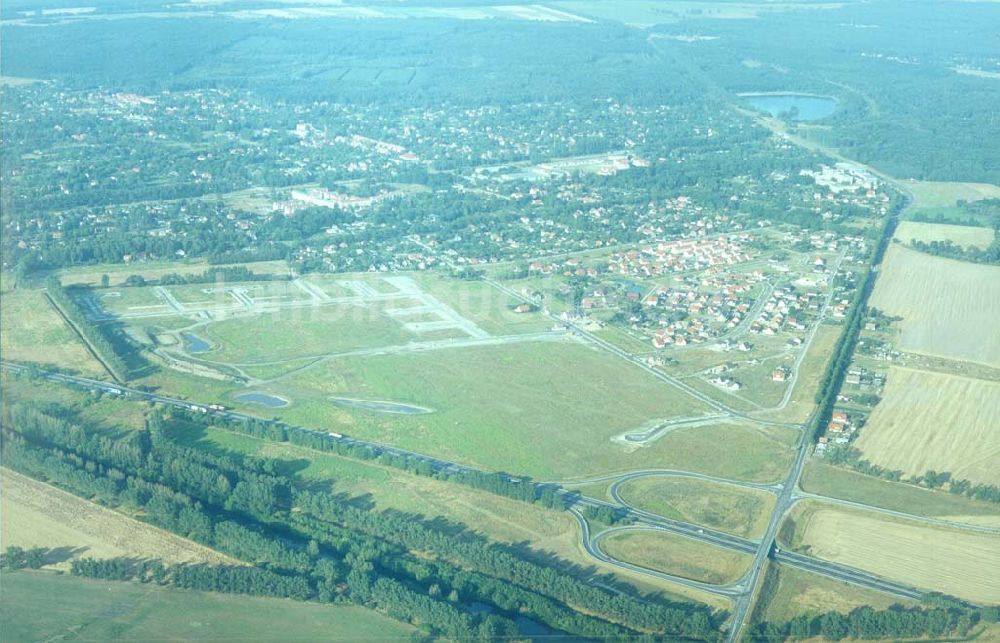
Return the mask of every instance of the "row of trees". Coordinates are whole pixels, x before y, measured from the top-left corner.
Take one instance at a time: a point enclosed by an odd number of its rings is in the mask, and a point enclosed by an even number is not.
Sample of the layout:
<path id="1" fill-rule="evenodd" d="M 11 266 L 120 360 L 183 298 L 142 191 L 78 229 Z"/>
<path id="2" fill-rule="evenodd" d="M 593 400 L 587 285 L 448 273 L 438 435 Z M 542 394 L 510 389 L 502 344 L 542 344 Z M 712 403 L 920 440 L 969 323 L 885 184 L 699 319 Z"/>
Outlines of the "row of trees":
<path id="1" fill-rule="evenodd" d="M 997 612 L 996 608 L 980 610 L 959 606 L 942 606 L 926 608 L 905 608 L 897 605 L 884 610 L 876 610 L 868 606 L 857 608 L 846 614 L 832 611 L 817 615 L 803 614 L 783 623 L 761 622 L 751 626 L 743 639 L 748 643 L 770 643 L 790 640 L 802 640 L 819 636 L 826 640 L 837 641 L 847 638 L 859 640 L 912 639 L 924 637 L 958 636 L 965 637 L 980 621 L 997 622 Z"/>
<path id="2" fill-rule="evenodd" d="M 862 458 L 859 449 L 846 445 L 833 445 L 828 449 L 825 457 L 828 462 L 849 468 L 855 472 L 896 482 L 903 482 L 932 489 L 946 488 L 950 493 L 988 502 L 1000 503 L 1000 486 L 991 484 L 975 483 L 966 479 L 954 479 L 951 472 L 928 470 L 922 475 L 905 477 L 903 471 L 898 469 L 887 469 Z"/>
<path id="3" fill-rule="evenodd" d="M 62 313 L 77 330 L 99 359 L 119 382 L 123 382 L 129 379 L 130 368 L 119 353 L 119 347 L 128 340 L 122 337 L 110 337 L 105 331 L 105 327 L 94 324 L 88 317 L 71 292 L 62 286 L 57 276 L 50 276 L 46 283 L 46 291 L 49 297 Z"/>
<path id="4" fill-rule="evenodd" d="M 903 202 L 897 198 L 891 205 L 890 214 L 882 228 L 871 255 L 871 260 L 862 277 L 850 305 L 844 324 L 844 329 L 834 347 L 830 361 L 817 390 L 815 398 L 818 406 L 812 425 L 812 439 L 818 439 L 830 419 L 839 393 L 851 361 L 860 331 L 865 321 L 868 298 L 873 288 L 876 274 L 872 268 L 880 263 L 898 222 L 898 216 L 903 206 Z"/>
<path id="5" fill-rule="evenodd" d="M 565 509 L 567 504 L 566 497 L 558 485 L 537 483 L 523 476 L 516 477 L 500 472 L 488 472 L 457 466 L 446 467 L 420 456 L 386 450 L 369 445 L 342 440 L 327 434 L 274 421 L 219 418 L 210 418 L 181 409 L 171 412 L 176 416 L 198 424 L 224 425 L 226 429 L 246 434 L 259 439 L 290 443 L 311 449 L 363 460 L 376 460 L 382 464 L 415 474 L 457 483 L 513 499 L 535 503 L 554 509 Z"/>
<path id="6" fill-rule="evenodd" d="M 290 275 L 280 275 L 269 273 L 257 273 L 244 266 L 214 266 L 200 273 L 190 273 L 186 274 L 174 273 L 165 274 L 156 279 L 149 279 L 137 274 L 129 275 L 124 282 L 124 286 L 177 285 L 234 282 L 271 281 L 290 280 Z"/>
<path id="7" fill-rule="evenodd" d="M 157 560 L 138 560 L 127 558 L 97 559 L 90 558 L 78 558 L 71 562 L 71 575 L 106 580 L 135 581 L 204 591 L 288 598 L 303 600 L 310 598 L 311 590 L 308 582 L 300 576 L 280 574 L 260 567 L 198 564 L 182 564 L 168 566 Z"/>
<path id="8" fill-rule="evenodd" d="M 909 244 L 916 250 L 932 255 L 976 263 L 995 264 L 1000 264 L 1000 223 L 995 229 L 993 241 L 985 248 L 979 248 L 975 246 L 960 246 L 949 240 L 936 240 L 928 242 L 912 239 Z"/>
<path id="9" fill-rule="evenodd" d="M 514 633 L 511 617 L 525 613 L 557 630 L 588 637 L 618 638 L 650 633 L 706 640 L 718 639 L 712 612 L 703 605 L 640 599 L 586 584 L 570 571 L 532 560 L 524 551 L 494 544 L 453 524 L 442 524 L 399 512 L 375 512 L 361 507 L 352 499 L 308 489 L 274 473 L 281 464 L 269 459 L 237 458 L 182 446 L 171 438 L 171 421 L 155 412 L 149 419 L 148 429 L 118 439 L 91 433 L 33 405 L 15 404 L 3 411 L 3 458 L 6 465 L 36 477 L 44 477 L 85 496 L 141 508 L 150 521 L 294 581 L 302 590 L 292 597 L 361 603 L 422 626 L 438 635 L 461 638 Z M 488 616 L 470 613 L 468 601 L 488 604 L 494 612 Z"/>
<path id="10" fill-rule="evenodd" d="M 36 547 L 26 550 L 19 546 L 7 546 L 3 554 L 0 554 L 0 570 L 8 570 L 12 571 L 26 568 L 31 569 L 40 569 L 45 563 L 45 559 L 48 549 L 43 547 Z"/>

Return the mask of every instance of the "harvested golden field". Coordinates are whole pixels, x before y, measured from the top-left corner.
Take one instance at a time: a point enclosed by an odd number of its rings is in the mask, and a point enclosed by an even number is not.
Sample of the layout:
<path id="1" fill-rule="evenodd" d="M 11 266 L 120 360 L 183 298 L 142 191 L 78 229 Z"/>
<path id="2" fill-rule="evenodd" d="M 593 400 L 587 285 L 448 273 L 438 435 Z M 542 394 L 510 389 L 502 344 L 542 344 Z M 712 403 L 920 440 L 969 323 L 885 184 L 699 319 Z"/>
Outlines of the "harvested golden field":
<path id="1" fill-rule="evenodd" d="M 896 346 L 901 350 L 1000 367 L 1000 333 L 995 332 L 1000 311 L 1000 266 L 976 264 L 927 255 L 892 243 L 886 255 L 870 301 L 871 305 L 889 314 L 904 318 L 898 324 L 901 333 Z"/>
<path id="2" fill-rule="evenodd" d="M 972 601 L 1000 604 L 1000 581 L 996 572 L 1000 567 L 1000 537 L 923 525 L 917 522 L 879 517 L 872 513 L 830 507 L 815 503 L 811 503 L 798 514 L 795 540 L 809 547 L 809 553 L 820 558 L 860 568 L 885 577 L 929 590 L 938 591 Z"/>
<path id="3" fill-rule="evenodd" d="M 636 529 L 610 535 L 600 544 L 605 553 L 615 559 L 681 577 L 714 584 L 722 584 L 736 581 L 745 573 L 752 561 L 752 556 L 723 549 L 686 538 L 656 531 Z"/>
<path id="4" fill-rule="evenodd" d="M 71 329 L 47 301 L 42 290 L 18 289 L 3 291 L 0 295 L 0 352 L 4 359 L 31 362 L 42 365 L 66 367 L 90 375 L 99 375 L 105 372 L 98 362 L 92 357 Z"/>
<path id="5" fill-rule="evenodd" d="M 882 401 L 876 406 L 855 444 L 867 459 L 890 470 L 898 469 L 912 475 L 924 474 L 929 469 L 951 472 L 955 478 L 990 484 L 1000 483 L 1000 432 L 996 429 L 1000 414 L 1000 383 L 952 375 L 894 367 L 890 367 Z"/>
<path id="6" fill-rule="evenodd" d="M 1000 198 L 1000 187 L 986 183 L 955 182 L 917 181 L 907 181 L 906 186 L 913 194 L 915 198 L 915 205 L 919 207 L 941 207 L 954 206 L 958 200 L 973 201 L 990 198 Z"/>
<path id="7" fill-rule="evenodd" d="M 995 237 L 992 229 L 986 227 L 932 223 L 909 221 L 901 221 L 898 226 L 894 236 L 903 243 L 909 244 L 913 241 L 928 243 L 935 241 L 949 241 L 961 247 L 987 248 Z"/>
<path id="8" fill-rule="evenodd" d="M 52 549 L 64 548 L 73 555 L 100 558 L 127 556 L 161 559 L 170 563 L 190 562 L 233 563 L 238 562 L 210 549 L 119 513 L 87 501 L 49 485 L 5 469 L 0 469 L 0 482 L 3 492 L 0 502 L 0 538 L 5 546 L 16 545 L 26 548 L 38 546 Z M 55 568 L 68 567 L 67 558 L 54 564 Z"/>

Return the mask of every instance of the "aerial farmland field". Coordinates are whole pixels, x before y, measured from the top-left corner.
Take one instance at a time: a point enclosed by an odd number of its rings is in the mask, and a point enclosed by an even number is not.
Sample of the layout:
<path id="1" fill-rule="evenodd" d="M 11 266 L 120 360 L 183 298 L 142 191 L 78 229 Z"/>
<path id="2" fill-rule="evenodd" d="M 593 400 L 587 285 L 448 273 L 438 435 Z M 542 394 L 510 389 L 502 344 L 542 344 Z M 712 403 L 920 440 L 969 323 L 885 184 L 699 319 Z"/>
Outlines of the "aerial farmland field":
<path id="1" fill-rule="evenodd" d="M 413 628 L 374 611 L 356 606 L 321 605 L 280 599 L 242 596 L 161 587 L 157 585 L 87 579 L 49 573 L 20 571 L 4 575 L 4 599 L 0 607 L 0 638 L 10 641 L 60 640 L 69 637 L 85 640 L 183 640 L 200 641 L 245 640 L 248 630 L 261 640 L 405 640 L 415 632 Z"/>
<path id="2" fill-rule="evenodd" d="M 882 400 L 875 408 L 855 444 L 866 458 L 889 470 L 899 469 L 910 475 L 921 475 L 928 470 L 951 472 L 954 479 L 967 479 L 975 483 L 1000 484 L 1000 434 L 997 430 L 997 420 L 1000 416 L 1000 383 L 952 375 L 891 366 Z"/>
<path id="3" fill-rule="evenodd" d="M 961 247 L 987 248 L 993 240 L 994 234 L 992 229 L 986 227 L 917 222 L 913 221 L 901 221 L 895 232 L 894 238 L 905 244 L 909 244 L 913 241 L 928 243 L 935 241 L 949 241 Z"/>
<path id="4" fill-rule="evenodd" d="M 996 366 L 1000 365 L 1000 334 L 992 332 L 1000 315 L 1000 267 L 958 261 L 927 255 L 895 244 L 887 251 L 871 300 L 871 305 L 890 315 L 900 316 L 904 319 L 898 323 L 900 335 L 897 347 L 901 350 Z"/>
<path id="5" fill-rule="evenodd" d="M 903 483 L 884 480 L 813 460 L 805 469 L 800 487 L 806 492 L 849 501 L 864 503 L 891 510 L 918 515 L 938 517 L 957 522 L 966 522 L 972 524 L 985 524 L 997 520 L 997 510 L 992 503 L 950 493 L 941 489 L 934 490 Z"/>
<path id="6" fill-rule="evenodd" d="M 991 198 L 1000 198 L 1000 187 L 987 183 L 960 182 L 918 181 L 909 181 L 904 184 L 914 195 L 916 208 L 936 208 L 954 206 L 958 200 L 973 201 Z"/>
<path id="7" fill-rule="evenodd" d="M 995 571 L 1000 565 L 1000 541 L 995 536 L 921 524 L 915 521 L 880 516 L 876 513 L 833 507 L 819 503 L 810 502 L 796 508 L 792 515 L 795 525 L 792 547 L 805 550 L 813 556 L 863 569 L 891 579 L 929 588 L 972 601 L 1000 604 L 1000 585 L 996 581 Z"/>
<path id="8" fill-rule="evenodd" d="M 63 320 L 40 290 L 17 289 L 3 291 L 0 309 L 0 324 L 3 330 L 0 334 L 0 351 L 5 359 L 26 360 L 51 366 L 56 365 L 77 370 L 90 375 L 102 374 L 104 370 L 88 351 L 73 331 Z"/>
<path id="9" fill-rule="evenodd" d="M 4 537 L 4 546 L 17 545 L 24 548 L 39 547 L 64 550 L 66 554 L 51 562 L 55 568 L 66 569 L 71 558 L 81 556 L 105 558 L 124 556 L 143 558 L 157 558 L 169 563 L 202 562 L 235 564 L 237 561 L 208 548 L 117 512 L 87 501 L 52 486 L 6 469 L 0 469 L 3 490 L 0 521 Z"/>

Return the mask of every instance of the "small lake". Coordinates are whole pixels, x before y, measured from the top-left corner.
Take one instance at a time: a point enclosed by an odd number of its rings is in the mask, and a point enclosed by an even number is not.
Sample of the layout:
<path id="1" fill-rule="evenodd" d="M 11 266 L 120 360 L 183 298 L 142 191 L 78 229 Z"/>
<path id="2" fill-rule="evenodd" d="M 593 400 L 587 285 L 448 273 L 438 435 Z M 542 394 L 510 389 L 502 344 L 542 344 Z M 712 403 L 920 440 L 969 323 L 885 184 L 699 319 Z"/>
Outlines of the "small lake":
<path id="1" fill-rule="evenodd" d="M 270 408 L 279 408 L 287 406 L 290 403 L 284 399 L 266 394 L 257 392 L 245 393 L 234 396 L 235 399 L 242 402 L 261 405 Z"/>
<path id="2" fill-rule="evenodd" d="M 833 114 L 836 110 L 838 104 L 837 100 L 831 97 L 790 93 L 786 94 L 746 94 L 740 95 L 756 109 L 767 113 L 775 117 L 782 117 L 791 114 L 791 119 L 800 122 L 820 120 Z"/>
<path id="3" fill-rule="evenodd" d="M 433 409 L 411 405 L 386 401 L 376 400 L 362 400 L 347 398 L 331 398 L 332 403 L 342 407 L 385 413 L 413 415 L 431 413 Z"/>
<path id="4" fill-rule="evenodd" d="M 184 350 L 189 353 L 201 353 L 209 351 L 211 349 L 211 345 L 203 339 L 192 333 L 182 331 L 181 336 L 184 342 Z"/>

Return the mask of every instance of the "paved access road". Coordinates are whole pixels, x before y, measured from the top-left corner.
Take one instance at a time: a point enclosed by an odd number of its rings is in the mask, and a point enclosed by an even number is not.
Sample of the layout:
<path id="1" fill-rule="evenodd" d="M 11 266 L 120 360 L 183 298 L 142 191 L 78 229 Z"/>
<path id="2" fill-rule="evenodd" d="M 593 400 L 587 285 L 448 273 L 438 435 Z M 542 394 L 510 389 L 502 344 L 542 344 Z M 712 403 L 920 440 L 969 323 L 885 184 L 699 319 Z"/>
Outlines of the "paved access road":
<path id="1" fill-rule="evenodd" d="M 568 489 L 559 489 L 572 513 L 581 524 L 584 546 L 591 556 L 609 564 L 736 599 L 737 606 L 744 602 L 744 616 L 763 561 L 773 554 L 774 559 L 791 566 L 905 598 L 919 597 L 920 593 L 917 589 L 885 580 L 863 571 L 798 554 L 773 551 L 774 534 L 781 519 L 797 498 L 794 492 L 795 485 L 757 485 L 675 470 L 648 470 L 622 474 L 605 478 L 617 480 L 616 486 L 630 479 L 659 475 L 677 475 L 731 484 L 736 483 L 770 491 L 778 495 L 778 503 L 765 537 L 758 540 L 750 540 L 687 522 L 667 518 L 628 505 L 614 488 L 615 503 L 588 498 Z M 589 526 L 580 512 L 587 507 L 608 507 L 625 513 L 636 525 L 611 531 L 633 528 L 657 530 L 755 556 L 755 563 L 741 581 L 725 586 L 718 586 L 673 576 L 610 558 L 600 548 L 600 543 L 610 532 L 591 536 Z M 293 430 L 310 431 L 273 419 L 266 419 L 230 410 L 212 410 L 207 407 L 208 402 L 199 403 L 126 387 L 103 381 L 33 368 L 1 361 L 0 368 L 13 373 L 31 373 L 44 379 L 116 395 L 123 395 L 186 410 L 195 410 L 221 418 L 267 422 Z M 342 436 L 337 439 L 344 443 L 367 447 L 374 454 L 386 453 L 404 456 L 428 463 L 435 471 L 474 472 L 479 471 L 461 464 L 387 445 Z M 808 449 L 800 447 L 793 471 L 787 479 L 797 481 Z"/>

